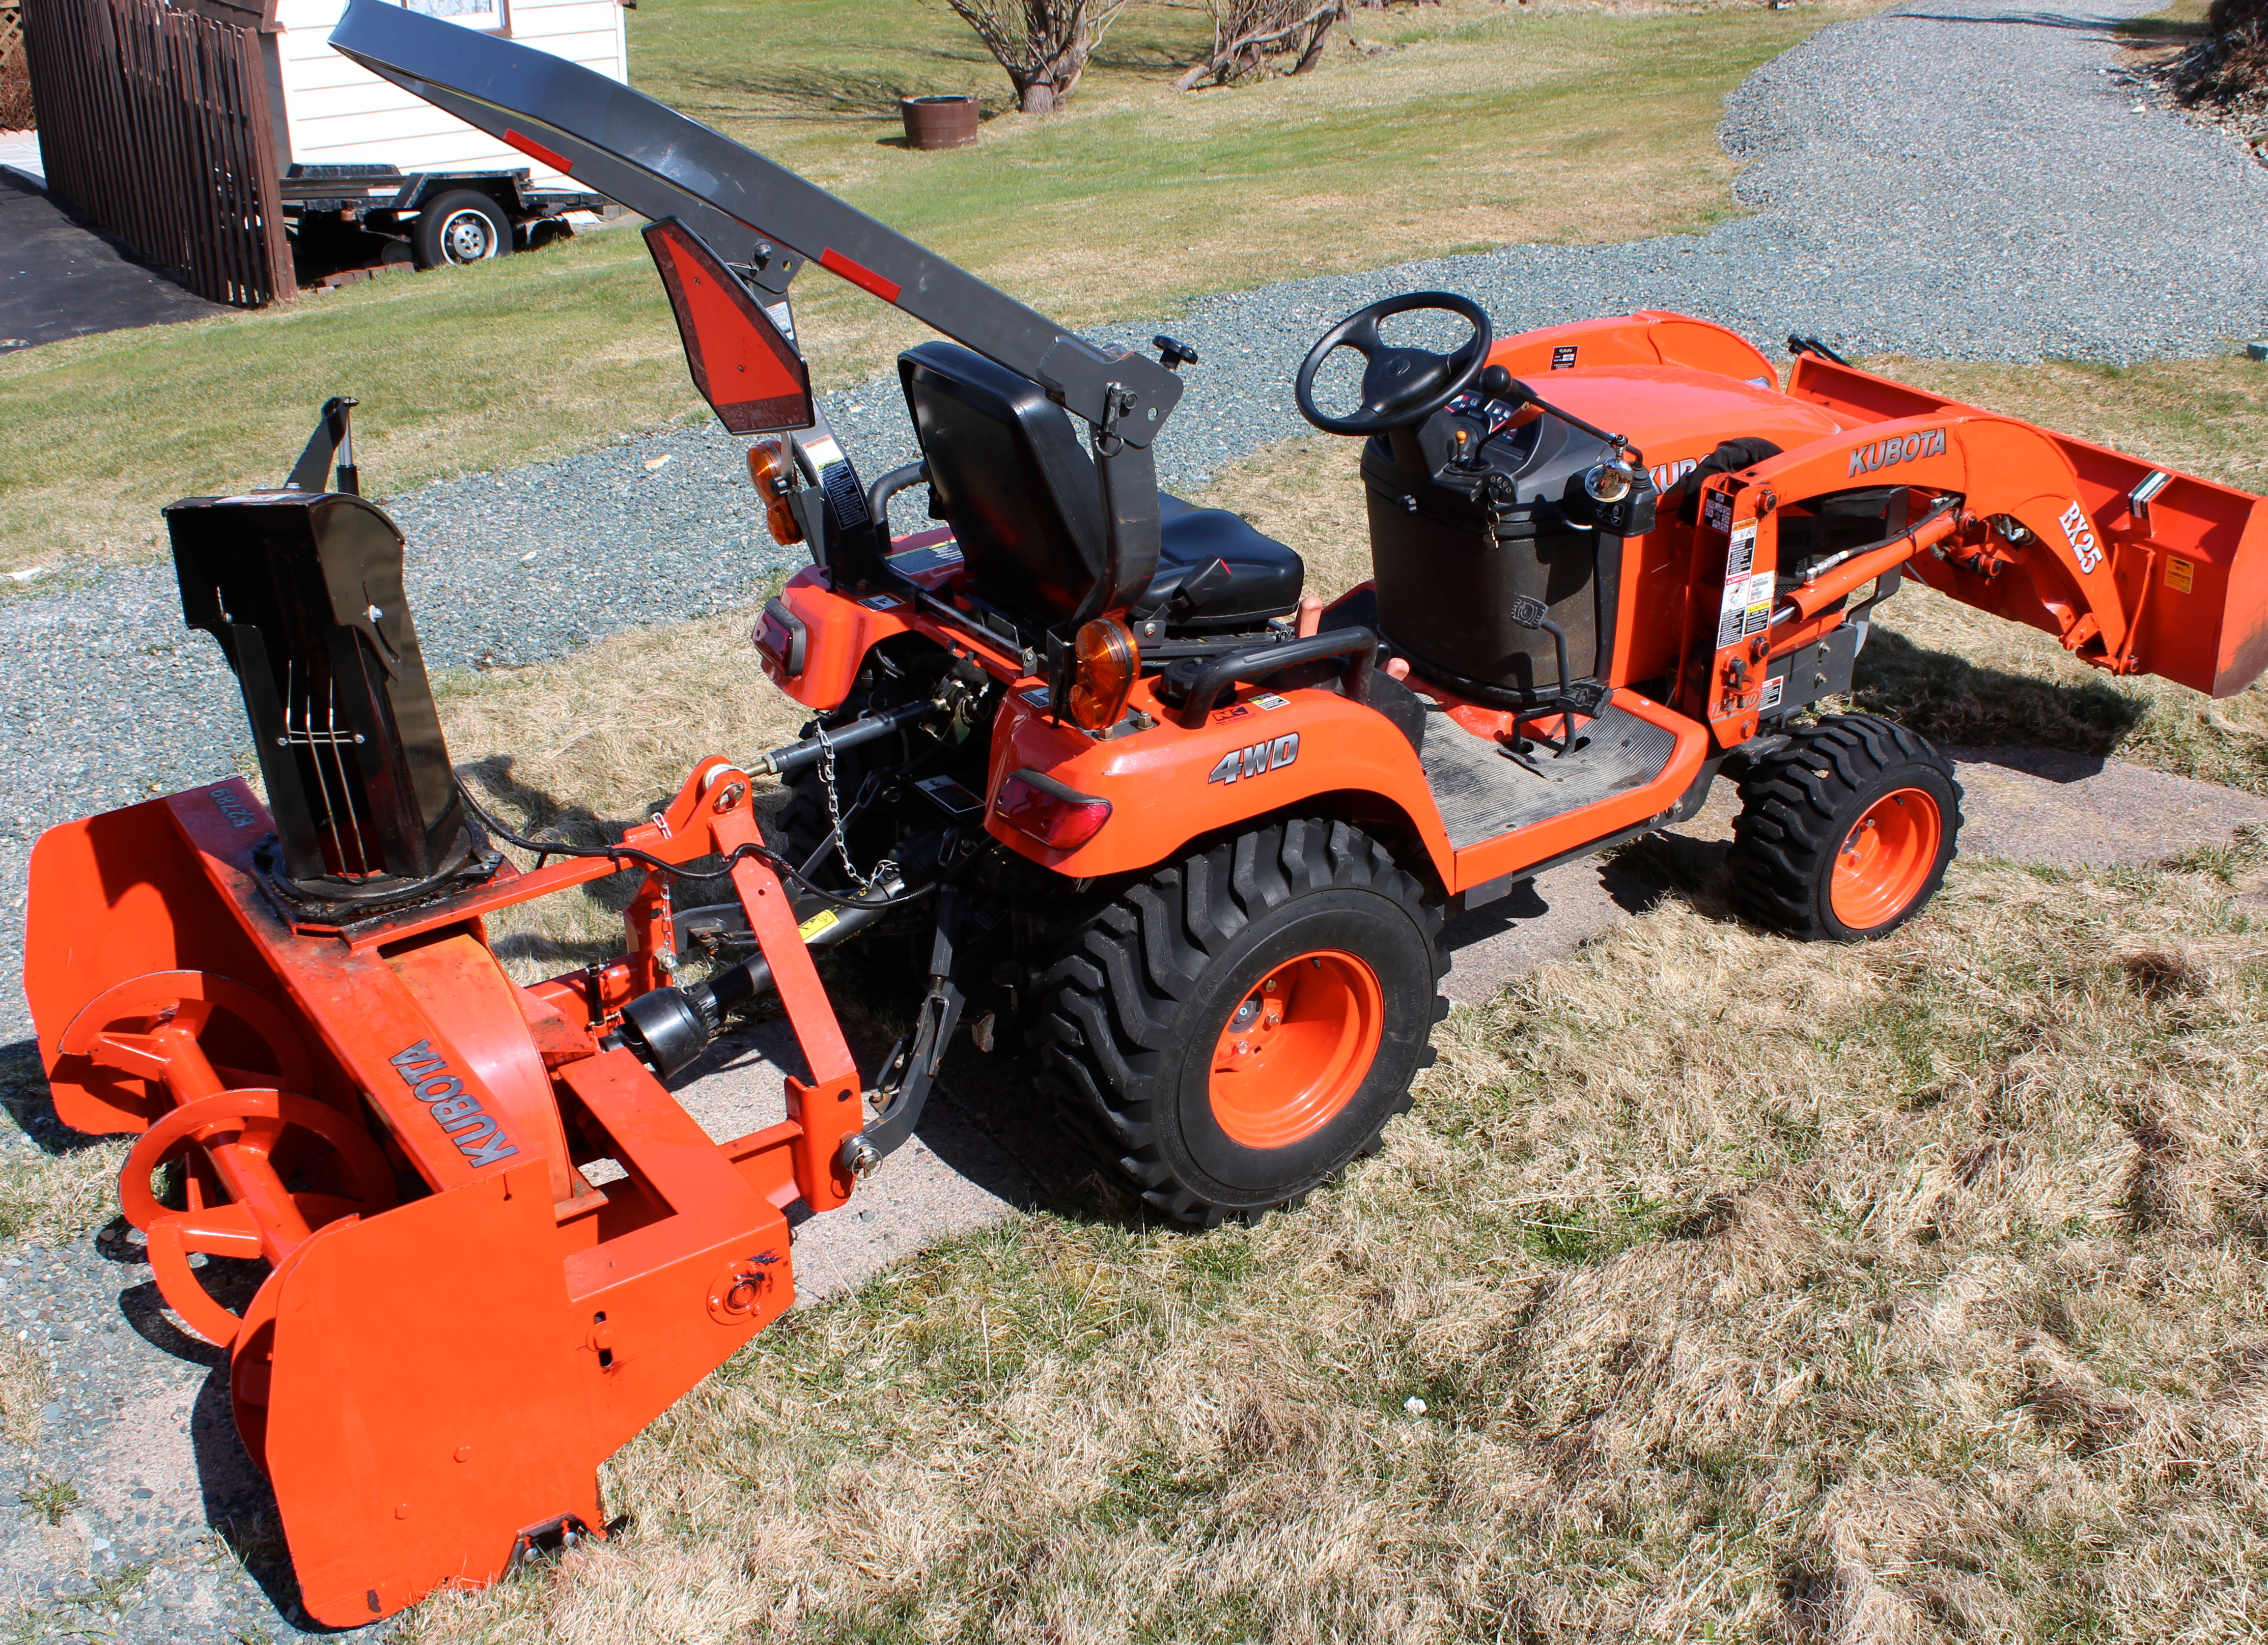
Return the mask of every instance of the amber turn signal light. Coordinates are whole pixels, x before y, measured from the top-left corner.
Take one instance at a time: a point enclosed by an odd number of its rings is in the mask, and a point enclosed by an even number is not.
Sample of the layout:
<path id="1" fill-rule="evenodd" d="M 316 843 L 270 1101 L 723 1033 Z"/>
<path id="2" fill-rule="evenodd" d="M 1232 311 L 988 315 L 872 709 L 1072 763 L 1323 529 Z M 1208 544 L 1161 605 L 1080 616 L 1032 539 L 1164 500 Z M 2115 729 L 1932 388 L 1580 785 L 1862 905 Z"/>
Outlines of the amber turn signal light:
<path id="1" fill-rule="evenodd" d="M 1068 702 L 1069 718 L 1079 728 L 1092 731 L 1106 731 L 1119 722 L 1139 669 L 1139 649 L 1131 630 L 1116 617 L 1096 617 L 1080 628 L 1074 641 L 1074 664 Z"/>
<path id="2" fill-rule="evenodd" d="M 751 482 L 766 503 L 768 530 L 777 543 L 786 547 L 804 541 L 804 532 L 787 501 L 792 488 L 790 461 L 780 441 L 758 441 L 748 448 L 747 457 Z"/>

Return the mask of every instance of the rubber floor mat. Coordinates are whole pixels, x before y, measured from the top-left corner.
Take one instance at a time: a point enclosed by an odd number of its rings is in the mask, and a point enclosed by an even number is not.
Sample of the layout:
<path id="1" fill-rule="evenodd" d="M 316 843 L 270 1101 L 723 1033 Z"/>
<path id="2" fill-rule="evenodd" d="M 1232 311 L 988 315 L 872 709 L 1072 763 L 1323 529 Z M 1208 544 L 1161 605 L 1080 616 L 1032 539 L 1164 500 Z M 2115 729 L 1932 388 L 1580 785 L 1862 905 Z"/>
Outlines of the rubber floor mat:
<path id="1" fill-rule="evenodd" d="M 1543 775 L 1504 753 L 1498 742 L 1467 732 L 1444 712 L 1430 713 L 1420 760 L 1454 848 L 1462 849 L 1644 785 L 1659 777 L 1677 745 L 1675 733 L 1609 704 L 1580 732 L 1580 746 L 1556 759 L 1543 745 L 1535 745 L 1528 759 Z"/>

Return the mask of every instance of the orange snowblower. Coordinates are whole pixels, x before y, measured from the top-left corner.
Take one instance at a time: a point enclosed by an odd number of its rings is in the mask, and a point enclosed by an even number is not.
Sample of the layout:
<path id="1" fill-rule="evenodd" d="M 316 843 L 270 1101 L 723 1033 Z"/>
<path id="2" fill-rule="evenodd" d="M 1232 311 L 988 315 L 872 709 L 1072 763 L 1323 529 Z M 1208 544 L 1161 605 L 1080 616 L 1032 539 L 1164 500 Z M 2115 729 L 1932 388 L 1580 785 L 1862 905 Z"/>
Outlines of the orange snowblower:
<path id="1" fill-rule="evenodd" d="M 704 758 L 655 814 L 601 847 L 519 835 L 480 810 L 453 771 L 404 590 L 402 536 L 359 491 L 344 400 L 333 401 L 286 484 L 166 510 L 187 621 L 219 642 L 239 681 L 262 788 L 233 777 L 49 830 L 33 858 L 26 980 L 59 1116 L 85 1132 L 137 1134 L 120 1197 L 181 1325 L 226 1349 L 239 1432 L 274 1487 L 307 1611 L 347 1627 L 607 1526 L 595 1466 L 792 1301 L 791 1212 L 832 1212 L 912 1134 L 948 1046 L 1027 1045 L 1073 1135 L 1151 1208 L 1199 1225 L 1292 1205 L 1377 1145 L 1432 1053 L 1445 913 L 1485 904 L 1550 867 L 1690 818 L 1721 774 L 1741 788 L 1732 868 L 1747 913 L 1793 938 L 1878 937 L 1925 907 L 1955 848 L 1960 793 L 1944 756 L 1895 723 L 1835 711 L 1876 607 L 1911 573 L 1956 599 L 2042 628 L 2092 665 L 2231 694 L 2268 664 L 2268 505 L 2248 495 L 1868 375 L 1804 342 L 1787 385 L 1749 342 L 1705 321 L 1650 312 L 1498 338 L 1478 304 L 1432 291 L 1373 303 L 1323 334 L 1291 385 L 1309 422 L 1359 439 L 1375 578 L 1329 604 L 1306 596 L 1300 557 L 1237 517 L 1161 494 L 1152 454 L 1197 353 L 1160 337 L 1157 359 L 1083 340 L 742 147 L 574 64 L 378 0 L 354 0 L 332 41 L 357 61 L 640 212 L 698 387 L 738 436 L 776 536 L 812 554 L 753 631 L 761 671 L 815 716 L 799 741 L 755 759 Z M 920 461 L 865 482 L 813 402 L 787 293 L 809 261 L 944 333 L 899 362 Z M 768 997 L 785 1011 L 805 1060 L 779 1125 L 712 1139 L 670 1093 L 736 1010 Z M 620 955 L 545 980 L 516 981 L 490 945 L 491 914 L 621 874 L 634 882 Z M 814 955 L 854 936 L 917 955 L 909 1032 L 870 1073 L 853 1063 Z M 202 1255 L 267 1266 L 240 1313 L 208 1289 Z M 891 500 L 918 487 L 937 525 L 894 532 Z M 792 795 L 772 839 L 752 809 L 760 777 Z M 1418 312 L 1462 331 L 1445 350 L 1403 333 Z"/>

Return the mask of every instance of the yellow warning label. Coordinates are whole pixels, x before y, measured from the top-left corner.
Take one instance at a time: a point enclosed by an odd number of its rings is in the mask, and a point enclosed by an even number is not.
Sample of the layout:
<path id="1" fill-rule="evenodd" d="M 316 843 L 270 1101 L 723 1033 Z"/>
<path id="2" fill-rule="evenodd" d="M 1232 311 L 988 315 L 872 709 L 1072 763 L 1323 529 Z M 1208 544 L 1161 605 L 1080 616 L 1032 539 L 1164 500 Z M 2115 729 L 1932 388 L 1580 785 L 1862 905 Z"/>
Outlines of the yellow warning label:
<path id="1" fill-rule="evenodd" d="M 2171 591 L 2186 594 L 2191 591 L 2195 569 L 2194 562 L 2187 560 L 2169 557 L 2167 562 L 2165 575 L 2165 584 Z"/>
<path id="2" fill-rule="evenodd" d="M 799 928 L 799 936 L 807 944 L 820 934 L 830 929 L 840 922 L 838 916 L 833 909 L 823 909 L 801 923 Z"/>

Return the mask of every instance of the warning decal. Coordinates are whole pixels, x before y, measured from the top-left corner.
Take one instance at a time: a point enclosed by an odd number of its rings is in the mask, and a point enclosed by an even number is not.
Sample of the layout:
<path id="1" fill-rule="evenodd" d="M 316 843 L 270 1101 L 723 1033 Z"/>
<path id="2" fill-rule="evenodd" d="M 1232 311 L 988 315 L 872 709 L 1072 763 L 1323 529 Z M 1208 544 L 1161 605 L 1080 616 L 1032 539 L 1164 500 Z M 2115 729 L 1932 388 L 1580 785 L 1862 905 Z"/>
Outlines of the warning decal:
<path id="1" fill-rule="evenodd" d="M 1727 578 L 1745 577 L 1753 569 L 1757 527 L 1753 521 L 1742 525 L 1733 532 L 1727 568 Z"/>

